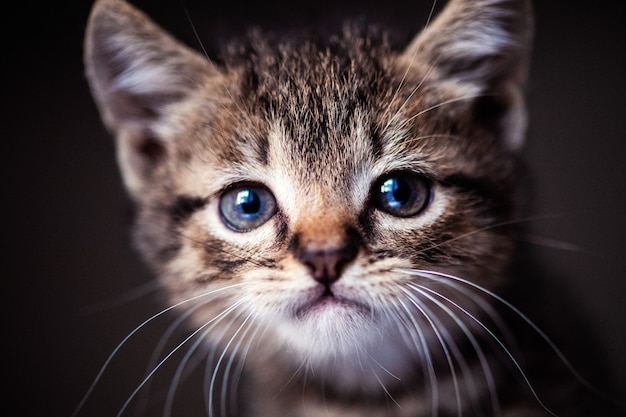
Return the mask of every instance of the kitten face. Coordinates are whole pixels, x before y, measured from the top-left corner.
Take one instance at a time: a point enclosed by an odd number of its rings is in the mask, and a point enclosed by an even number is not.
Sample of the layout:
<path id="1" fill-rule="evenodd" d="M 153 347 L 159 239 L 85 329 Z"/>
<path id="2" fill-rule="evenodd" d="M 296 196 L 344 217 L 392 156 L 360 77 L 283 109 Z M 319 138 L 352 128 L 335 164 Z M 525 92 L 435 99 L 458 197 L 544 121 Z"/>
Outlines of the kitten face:
<path id="1" fill-rule="evenodd" d="M 525 124 L 520 95 L 528 27 L 524 2 L 452 2 L 442 15 L 404 51 L 394 51 L 378 34 L 360 34 L 352 27 L 327 42 L 273 42 L 257 36 L 226 53 L 221 68 L 179 44 L 125 2 L 104 0 L 96 4 L 86 45 L 88 72 L 94 94 L 108 126 L 116 133 L 120 163 L 127 187 L 138 208 L 136 242 L 149 264 L 157 271 L 173 303 L 183 303 L 196 327 L 206 327 L 210 340 L 228 350 L 254 350 L 251 361 L 268 361 L 295 369 L 305 362 L 318 373 L 331 375 L 349 387 L 379 387 L 377 380 L 363 378 L 376 363 L 402 378 L 439 341 L 433 326 L 448 327 L 453 337 L 463 329 L 449 324 L 455 319 L 441 310 L 432 323 L 429 312 L 438 306 L 432 299 L 462 303 L 470 314 L 480 314 L 478 306 L 435 277 L 437 273 L 457 275 L 490 290 L 502 284 L 514 247 L 510 234 L 502 225 L 516 216 L 515 153 Z"/>

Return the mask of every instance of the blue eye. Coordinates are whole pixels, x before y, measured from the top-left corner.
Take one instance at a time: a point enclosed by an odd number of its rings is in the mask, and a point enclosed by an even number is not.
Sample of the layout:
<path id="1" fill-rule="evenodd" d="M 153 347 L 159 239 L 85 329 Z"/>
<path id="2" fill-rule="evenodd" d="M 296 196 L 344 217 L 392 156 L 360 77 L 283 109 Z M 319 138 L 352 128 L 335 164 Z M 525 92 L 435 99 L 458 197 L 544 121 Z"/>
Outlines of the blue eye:
<path id="1" fill-rule="evenodd" d="M 234 231 L 241 232 L 247 232 L 257 228 L 266 222 L 276 213 L 277 209 L 275 198 L 267 188 L 261 185 L 243 185 L 228 189 L 221 197 L 219 204 L 219 208 L 221 216 L 225 224 Z"/>
<path id="2" fill-rule="evenodd" d="M 424 177 L 411 173 L 396 172 L 388 174 L 380 178 L 375 184 L 372 194 L 373 203 L 375 207 L 387 213 L 397 217 L 409 217 L 414 216 L 422 212 L 430 202 L 431 196 L 431 189 L 429 181 Z"/>

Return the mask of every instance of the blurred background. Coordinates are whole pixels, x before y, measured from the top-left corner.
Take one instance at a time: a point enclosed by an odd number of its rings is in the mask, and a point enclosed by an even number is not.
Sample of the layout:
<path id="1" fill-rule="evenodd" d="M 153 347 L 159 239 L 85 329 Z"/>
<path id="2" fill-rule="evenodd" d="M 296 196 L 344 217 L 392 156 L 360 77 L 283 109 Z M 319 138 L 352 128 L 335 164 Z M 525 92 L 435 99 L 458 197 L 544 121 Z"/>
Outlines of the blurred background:
<path id="1" fill-rule="evenodd" d="M 101 124 L 82 71 L 82 39 L 91 1 L 64 1 L 33 5 L 25 3 L 5 13 L 2 66 L 4 70 L 1 133 L 3 153 L 3 247 L 2 276 L 5 298 L 3 320 L 4 383 L 9 416 L 70 416 L 108 355 L 125 336 L 164 305 L 151 288 L 151 278 L 130 246 L 128 234 L 129 208 L 115 164 L 113 142 Z M 577 302 L 577 307 L 591 320 L 605 350 L 604 359 L 618 372 L 614 395 L 626 399 L 626 242 L 626 105 L 626 49 L 621 3 L 554 0 L 537 2 L 535 47 L 528 91 L 531 124 L 525 154 L 533 176 L 535 191 L 533 230 L 540 260 Z M 386 23 L 408 37 L 425 25 L 432 1 L 419 0 L 409 3 L 397 0 L 375 1 L 321 0 L 299 4 L 274 1 L 243 3 L 235 0 L 217 5 L 207 0 L 145 0 L 134 2 L 192 47 L 198 47 L 185 8 L 210 52 L 224 39 L 241 33 L 250 24 L 268 28 L 287 28 L 339 20 L 343 17 L 360 15 Z M 113 416 L 141 379 L 149 355 L 173 317 L 146 326 L 116 357 L 90 402 L 88 416 Z M 567 320 L 569 312 L 563 310 L 561 319 Z"/>

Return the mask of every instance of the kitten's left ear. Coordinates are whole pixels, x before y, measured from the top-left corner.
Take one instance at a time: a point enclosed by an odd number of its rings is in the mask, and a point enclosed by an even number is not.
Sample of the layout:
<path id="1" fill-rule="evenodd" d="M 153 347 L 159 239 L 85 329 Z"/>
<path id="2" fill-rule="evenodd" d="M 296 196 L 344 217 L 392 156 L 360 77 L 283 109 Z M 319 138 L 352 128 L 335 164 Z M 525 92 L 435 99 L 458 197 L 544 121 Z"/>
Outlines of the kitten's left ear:
<path id="1" fill-rule="evenodd" d="M 410 44 L 404 52 L 402 58 L 411 62 L 425 62 L 434 67 L 439 78 L 452 81 L 471 89 L 486 99 L 481 104 L 487 103 L 487 113 L 495 114 L 500 124 L 499 129 L 504 139 L 510 148 L 517 149 L 522 146 L 526 123 L 525 109 L 522 91 L 526 80 L 532 34 L 532 10 L 530 0 L 450 0 L 444 9 Z"/>

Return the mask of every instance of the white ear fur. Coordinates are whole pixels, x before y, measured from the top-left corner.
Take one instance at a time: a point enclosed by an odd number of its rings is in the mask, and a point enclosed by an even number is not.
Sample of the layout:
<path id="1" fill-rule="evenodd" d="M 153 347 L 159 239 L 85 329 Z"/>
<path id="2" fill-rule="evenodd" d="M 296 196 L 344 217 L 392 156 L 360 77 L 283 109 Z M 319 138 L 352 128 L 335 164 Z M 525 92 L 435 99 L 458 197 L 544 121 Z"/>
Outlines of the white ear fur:
<path id="1" fill-rule="evenodd" d="M 85 42 L 85 60 L 86 74 L 94 97 L 106 126 L 116 134 L 118 158 L 124 181 L 132 196 L 139 196 L 149 176 L 159 165 L 168 152 L 167 138 L 159 134 L 159 124 L 169 105 L 181 102 L 196 92 L 206 78 L 218 72 L 207 59 L 177 41 L 141 12 L 122 0 L 98 0 L 93 8 L 87 28 Z"/>
<path id="2" fill-rule="evenodd" d="M 85 63 L 87 76 L 94 96 L 99 106 L 105 121 L 112 130 L 116 131 L 126 122 L 140 122 L 144 119 L 157 115 L 163 106 L 190 93 L 202 76 L 211 72 L 212 67 L 208 61 L 195 52 L 178 42 L 141 12 L 122 0 L 98 0 L 93 8 L 87 28 L 85 42 Z"/>
<path id="3" fill-rule="evenodd" d="M 501 128 L 503 139 L 511 149 L 519 149 L 522 145 L 525 133 L 526 119 L 523 90 L 527 74 L 532 30 L 532 12 L 529 0 L 451 0 L 431 24 L 415 37 L 403 53 L 403 59 L 408 61 L 419 60 L 435 67 L 439 77 L 465 85 L 481 94 L 498 96 L 509 104 L 501 122 Z"/>

